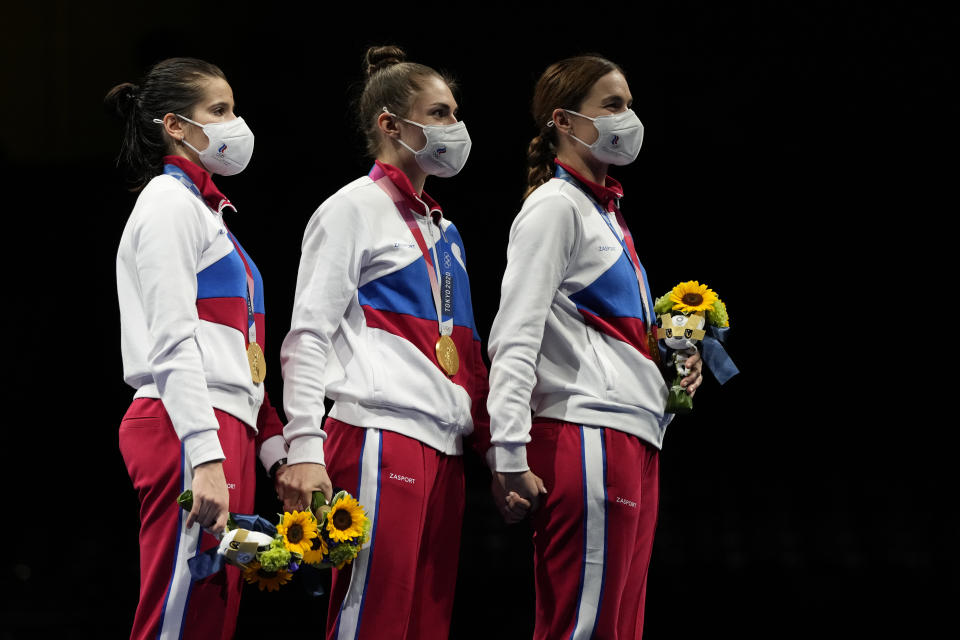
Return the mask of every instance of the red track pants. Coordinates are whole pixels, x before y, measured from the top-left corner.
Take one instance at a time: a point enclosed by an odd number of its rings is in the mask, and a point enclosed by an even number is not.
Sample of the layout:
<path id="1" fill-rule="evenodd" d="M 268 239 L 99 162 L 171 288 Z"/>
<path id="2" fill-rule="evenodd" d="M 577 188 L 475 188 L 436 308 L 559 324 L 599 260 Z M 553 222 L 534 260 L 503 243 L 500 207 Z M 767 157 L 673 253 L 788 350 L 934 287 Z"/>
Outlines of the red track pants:
<path id="1" fill-rule="evenodd" d="M 632 640 L 641 638 L 647 575 L 656 523 L 659 495 L 659 451 L 637 437 L 616 430 L 537 420 L 533 426 L 526 454 L 531 470 L 542 478 L 548 490 L 546 501 L 534 517 L 536 605 L 535 640 L 583 639 Z"/>
<path id="2" fill-rule="evenodd" d="M 347 490 L 362 503 L 373 522 L 371 541 L 351 564 L 333 574 L 327 626 L 327 640 L 346 639 L 410 640 L 447 638 L 455 588 L 464 500 L 464 481 L 462 457 L 446 455 L 402 434 L 373 428 L 359 428 L 328 418 L 325 424 L 328 436 L 325 446 L 329 474 L 335 487 Z"/>
<path id="3" fill-rule="evenodd" d="M 217 541 L 195 524 L 190 530 L 185 527 L 186 513 L 176 503 L 177 496 L 191 485 L 192 469 L 160 399 L 141 398 L 134 400 L 124 417 L 119 430 L 119 445 L 130 477 L 140 499 L 140 562 L 141 572 L 140 597 L 131 634 L 131 640 L 187 640 L 219 638 L 225 640 L 233 637 L 240 600 L 241 572 L 232 566 L 200 582 L 192 582 L 187 564 L 188 558 L 216 545 Z M 255 494 L 255 433 L 234 416 L 215 410 L 219 425 L 218 435 L 226 458 L 223 465 L 230 496 L 230 512 L 252 514 Z"/>

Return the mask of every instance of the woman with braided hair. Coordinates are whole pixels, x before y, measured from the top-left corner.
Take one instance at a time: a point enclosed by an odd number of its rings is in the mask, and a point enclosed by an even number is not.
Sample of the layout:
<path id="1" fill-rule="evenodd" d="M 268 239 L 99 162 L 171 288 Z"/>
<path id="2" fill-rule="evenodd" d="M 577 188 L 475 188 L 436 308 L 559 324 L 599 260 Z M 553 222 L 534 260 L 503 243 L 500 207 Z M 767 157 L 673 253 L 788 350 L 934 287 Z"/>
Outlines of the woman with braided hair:
<path id="1" fill-rule="evenodd" d="M 263 355 L 265 332 L 263 281 L 257 267 L 225 224 L 224 216 L 236 208 L 214 183 L 211 174 L 234 175 L 243 170 L 253 153 L 253 133 L 235 113 L 233 91 L 218 66 L 193 58 L 170 58 L 154 65 L 139 86 L 125 82 L 110 91 L 104 101 L 123 121 L 125 131 L 120 157 L 140 192 L 121 237 L 116 263 L 124 379 L 136 392 L 119 428 L 119 447 L 140 502 L 140 596 L 130 638 L 139 639 L 233 638 L 239 604 L 242 573 L 232 565 L 202 581 L 192 582 L 187 560 L 216 544 L 230 513 L 253 513 L 256 449 L 266 469 L 276 471 L 278 493 L 287 501 L 308 505 L 312 489 L 323 489 L 318 464 L 293 464 L 300 452 L 295 444 L 288 447 L 281 433 L 283 426 L 265 392 Z M 193 489 L 193 509 L 185 515 L 175 501 L 184 489 Z"/>
<path id="2" fill-rule="evenodd" d="M 538 132 L 529 145 L 528 189 L 523 207 L 512 225 L 500 304 L 488 344 L 491 365 L 488 407 L 491 427 L 491 466 L 512 517 L 532 512 L 537 600 L 534 639 L 581 638 L 639 638 L 642 634 L 644 597 L 658 504 L 658 451 L 671 416 L 665 413 L 667 388 L 659 368 L 652 300 L 646 276 L 620 205 L 624 189 L 607 173 L 610 165 L 625 165 L 637 158 L 644 128 L 632 109 L 632 95 L 621 68 L 599 56 L 579 56 L 551 64 L 536 84 L 532 109 Z M 682 382 L 692 396 L 702 380 L 699 354 L 686 361 L 693 372 Z"/>
<path id="3" fill-rule="evenodd" d="M 358 498 L 371 521 L 371 539 L 351 565 L 334 571 L 327 622 L 327 638 L 427 639 L 445 638 L 450 626 L 464 504 L 463 440 L 473 432 L 474 447 L 486 441 L 486 372 L 475 327 L 463 240 L 442 209 L 423 189 L 428 176 L 449 177 L 457 174 L 466 162 L 471 142 L 463 122 L 459 120 L 450 80 L 425 65 L 406 61 L 404 52 L 396 47 L 371 47 L 364 58 L 366 81 L 357 109 L 369 156 L 374 160 L 370 172 L 343 187 L 321 204 L 305 229 L 291 328 L 282 348 L 285 407 L 290 429 L 326 462 L 332 483 Z M 325 396 L 335 401 L 325 423 Z"/>

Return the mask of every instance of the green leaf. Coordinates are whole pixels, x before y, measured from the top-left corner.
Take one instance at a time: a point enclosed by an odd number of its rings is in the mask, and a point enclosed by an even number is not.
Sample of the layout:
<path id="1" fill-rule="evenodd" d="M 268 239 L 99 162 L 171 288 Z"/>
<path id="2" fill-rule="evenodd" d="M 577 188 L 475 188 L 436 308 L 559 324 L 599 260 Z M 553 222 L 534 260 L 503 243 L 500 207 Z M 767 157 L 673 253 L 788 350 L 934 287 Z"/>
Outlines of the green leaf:
<path id="1" fill-rule="evenodd" d="M 319 491 L 314 491 L 312 495 L 311 509 L 315 514 L 319 512 L 319 508 L 327 504 L 323 493 Z"/>
<path id="2" fill-rule="evenodd" d="M 177 499 L 177 502 L 185 511 L 190 512 L 192 509 L 193 501 L 193 497 L 192 490 L 188 489 L 179 495 Z"/>
<path id="3" fill-rule="evenodd" d="M 691 412 L 693 408 L 693 401 L 684 388 L 679 385 L 680 379 L 679 376 L 675 381 L 674 385 L 671 387 L 667 402 L 666 411 L 672 413 L 679 415 L 687 414 Z"/>

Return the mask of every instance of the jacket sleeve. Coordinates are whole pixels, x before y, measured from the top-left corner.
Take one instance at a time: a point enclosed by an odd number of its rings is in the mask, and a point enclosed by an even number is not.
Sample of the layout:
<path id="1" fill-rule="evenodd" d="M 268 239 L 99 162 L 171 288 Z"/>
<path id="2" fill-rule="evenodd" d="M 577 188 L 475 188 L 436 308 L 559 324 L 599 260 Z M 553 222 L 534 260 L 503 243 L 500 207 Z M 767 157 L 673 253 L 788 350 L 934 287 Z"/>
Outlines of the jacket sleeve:
<path id="1" fill-rule="evenodd" d="M 490 418 L 491 449 L 486 455 L 491 470 L 503 472 L 517 472 L 528 470 L 525 445 L 530 441 L 531 415 L 530 397 L 536 382 L 536 366 L 547 317 L 557 291 L 564 279 L 569 262 L 575 253 L 579 235 L 579 215 L 573 202 L 560 193 L 527 201 L 512 225 L 507 252 L 508 261 L 502 284 L 499 310 L 492 326 L 488 351 L 491 359 L 490 388 L 487 406 Z"/>
<path id="2" fill-rule="evenodd" d="M 162 402 L 193 466 L 224 458 L 217 434 L 219 428 L 209 395 L 197 336 L 199 321 L 196 303 L 197 293 L 197 268 L 205 245 L 203 213 L 185 199 L 193 196 L 173 190 L 160 190 L 150 199 L 140 202 L 132 239 L 142 306 L 152 344 L 148 348 L 148 365 Z"/>
<path id="3" fill-rule="evenodd" d="M 257 418 L 257 436 L 256 440 L 259 451 L 259 455 L 261 462 L 268 473 L 279 460 L 287 456 L 287 446 L 283 434 L 283 424 L 275 408 L 270 401 L 269 396 L 266 392 Z"/>
<path id="4" fill-rule="evenodd" d="M 471 398 L 471 412 L 473 424 L 473 431 L 467 441 L 470 447 L 485 460 L 490 447 L 490 420 L 487 408 L 487 403 L 489 391 L 488 372 L 483 360 L 481 346 L 478 341 L 475 345 L 474 359 L 470 392 Z"/>
<path id="5" fill-rule="evenodd" d="M 361 214 L 348 198 L 336 194 L 321 205 L 308 223 L 304 236 L 290 330 L 281 347 L 281 360 L 284 383 L 284 408 L 288 421 L 282 432 L 289 447 L 288 464 L 307 462 L 324 463 L 323 444 L 326 434 L 321 427 L 324 415 L 325 373 L 332 348 L 332 340 L 350 303 L 357 294 L 362 262 L 370 239 Z"/>
<path id="6" fill-rule="evenodd" d="M 490 446 L 489 417 L 486 406 L 489 388 L 488 379 L 488 371 L 483 358 L 483 351 L 481 341 L 476 337 L 472 343 L 470 352 L 463 355 L 464 364 L 469 370 L 469 376 L 465 384 L 471 401 L 471 414 L 473 429 L 470 435 L 464 438 L 464 444 L 472 448 L 481 458 L 485 458 Z M 462 257 L 462 264 L 466 273 L 466 251 L 465 244 L 461 237 Z M 471 298 L 470 307 L 472 313 L 473 306 Z"/>

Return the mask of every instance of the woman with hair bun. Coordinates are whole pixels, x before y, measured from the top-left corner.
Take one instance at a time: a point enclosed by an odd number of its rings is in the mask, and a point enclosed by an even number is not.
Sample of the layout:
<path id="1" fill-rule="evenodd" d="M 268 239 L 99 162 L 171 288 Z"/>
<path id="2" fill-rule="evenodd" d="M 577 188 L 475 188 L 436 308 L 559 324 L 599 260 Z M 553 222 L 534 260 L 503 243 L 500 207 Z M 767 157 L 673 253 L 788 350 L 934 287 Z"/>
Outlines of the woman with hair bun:
<path id="1" fill-rule="evenodd" d="M 535 88 L 532 111 L 539 132 L 530 143 L 527 197 L 511 228 L 499 310 L 488 342 L 491 360 L 489 408 L 494 476 L 514 517 L 532 510 L 537 606 L 534 638 L 641 638 L 647 574 L 658 508 L 659 449 L 671 414 L 664 413 L 668 391 L 661 373 L 650 288 L 620 204 L 624 189 L 608 173 L 609 165 L 625 165 L 637 158 L 644 128 L 631 108 L 633 98 L 621 68 L 599 56 L 580 56 L 554 63 L 542 74 Z M 682 382 L 692 396 L 702 380 L 699 354 L 686 361 L 692 372 Z M 511 491 L 530 502 L 530 508 L 512 499 Z"/>
<path id="2" fill-rule="evenodd" d="M 242 576 L 234 566 L 193 583 L 186 560 L 215 545 L 230 512 L 253 512 L 256 450 L 266 469 L 276 472 L 278 493 L 305 506 L 313 488 L 323 488 L 319 464 L 282 466 L 282 458 L 294 459 L 299 453 L 295 445 L 288 448 L 281 433 L 283 426 L 264 390 L 265 315 L 262 279 L 256 265 L 224 223 L 224 214 L 236 208 L 214 183 L 210 174 L 233 175 L 243 170 L 252 155 L 254 137 L 247 124 L 235 115 L 233 92 L 221 69 L 205 61 L 172 57 L 153 66 L 139 86 L 125 82 L 110 91 L 104 101 L 125 123 L 121 158 L 140 193 L 124 228 L 116 258 L 124 380 L 137 391 L 119 427 L 119 447 L 140 502 L 140 596 L 130 638 L 231 638 L 235 628 Z M 175 498 L 186 489 L 193 489 L 193 508 L 187 515 L 179 508 Z"/>
<path id="3" fill-rule="evenodd" d="M 464 123 L 457 120 L 451 81 L 427 66 L 407 61 L 398 47 L 373 47 L 367 51 L 364 64 L 366 80 L 357 111 L 373 166 L 369 174 L 352 181 L 322 203 L 305 229 L 291 328 L 281 350 L 288 433 L 325 460 L 334 485 L 350 492 L 365 506 L 372 525 L 371 540 L 352 564 L 334 573 L 327 623 L 327 638 L 446 638 L 452 609 L 464 501 L 463 438 L 475 432 L 474 443 L 486 442 L 486 371 L 474 322 L 464 246 L 458 231 L 423 187 L 428 176 L 451 177 L 465 165 L 471 144 Z M 324 424 L 325 395 L 335 402 Z"/>

